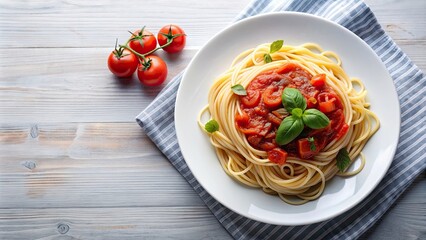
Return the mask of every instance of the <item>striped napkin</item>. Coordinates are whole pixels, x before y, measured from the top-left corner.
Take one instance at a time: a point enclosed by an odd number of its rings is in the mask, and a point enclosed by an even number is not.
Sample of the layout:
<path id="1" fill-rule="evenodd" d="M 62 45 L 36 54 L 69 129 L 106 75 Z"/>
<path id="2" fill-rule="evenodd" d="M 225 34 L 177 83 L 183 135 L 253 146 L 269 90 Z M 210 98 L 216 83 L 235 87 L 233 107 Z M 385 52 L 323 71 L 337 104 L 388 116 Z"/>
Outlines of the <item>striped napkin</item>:
<path id="1" fill-rule="evenodd" d="M 420 173 L 426 169 L 425 152 L 426 105 L 425 100 L 426 79 L 424 75 L 411 61 L 382 29 L 372 12 L 366 4 L 359 0 L 309 0 L 305 1 L 293 0 L 286 1 L 278 0 L 253 0 L 236 19 L 238 20 L 261 13 L 285 11 L 291 11 L 304 12 L 320 16 L 335 22 L 345 27 L 363 39 L 376 53 L 384 63 L 394 81 L 399 98 L 401 110 L 401 127 L 400 138 L 395 157 L 387 174 L 374 191 L 363 201 L 346 213 L 329 220 L 314 224 L 299 226 L 280 226 L 262 223 L 241 216 L 224 207 L 208 194 L 200 185 L 190 171 L 181 154 L 176 136 L 174 118 L 174 110 L 177 90 L 183 73 L 173 78 L 152 103 L 137 117 L 137 121 L 146 133 L 196 191 L 225 229 L 236 239 L 351 239 L 356 238 L 373 226 Z"/>

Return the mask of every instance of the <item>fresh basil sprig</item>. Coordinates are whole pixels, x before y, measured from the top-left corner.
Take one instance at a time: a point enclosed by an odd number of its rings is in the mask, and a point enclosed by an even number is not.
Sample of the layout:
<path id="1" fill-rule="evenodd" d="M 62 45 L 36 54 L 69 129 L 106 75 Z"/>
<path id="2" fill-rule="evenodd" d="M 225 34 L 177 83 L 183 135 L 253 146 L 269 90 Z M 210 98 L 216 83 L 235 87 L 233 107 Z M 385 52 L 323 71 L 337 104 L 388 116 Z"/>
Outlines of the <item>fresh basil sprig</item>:
<path id="1" fill-rule="evenodd" d="M 276 138 L 276 142 L 280 145 L 284 145 L 289 143 L 297 137 L 303 130 L 305 125 L 313 129 L 320 129 L 326 127 L 330 122 L 327 116 L 323 113 L 316 109 L 306 109 L 307 105 L 305 99 L 298 89 L 290 88 L 285 88 L 282 95 L 282 102 L 285 108 L 291 115 L 285 118 L 281 123 L 277 131 Z"/>
<path id="2" fill-rule="evenodd" d="M 287 144 L 297 137 L 303 130 L 304 126 L 302 119 L 294 116 L 288 116 L 282 121 L 277 131 L 276 140 L 276 141 L 279 145 L 283 145 Z"/>
<path id="3" fill-rule="evenodd" d="M 341 149 L 340 149 L 337 155 L 336 160 L 336 164 L 340 172 L 342 172 L 350 165 L 351 161 L 348 151 L 344 148 L 343 148 Z"/>
<path id="4" fill-rule="evenodd" d="M 278 51 L 282 48 L 284 40 L 276 40 L 270 45 L 270 49 L 269 53 L 264 54 L 264 59 L 265 63 L 269 63 L 272 62 L 272 58 L 270 54 L 274 53 Z"/>

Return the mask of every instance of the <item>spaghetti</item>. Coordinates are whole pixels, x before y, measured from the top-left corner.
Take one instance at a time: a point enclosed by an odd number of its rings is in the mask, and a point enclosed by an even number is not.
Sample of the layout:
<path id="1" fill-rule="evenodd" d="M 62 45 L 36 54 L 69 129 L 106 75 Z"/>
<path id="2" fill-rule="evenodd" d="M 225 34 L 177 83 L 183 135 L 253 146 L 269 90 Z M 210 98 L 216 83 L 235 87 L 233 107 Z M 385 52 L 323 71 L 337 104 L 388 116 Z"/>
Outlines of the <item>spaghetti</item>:
<path id="1" fill-rule="evenodd" d="M 208 105 L 199 113 L 198 122 L 201 128 L 208 133 L 222 167 L 228 175 L 247 186 L 261 188 L 264 192 L 277 195 L 286 202 L 292 204 L 302 204 L 318 198 L 324 190 L 326 182 L 336 175 L 351 176 L 360 172 L 365 164 L 365 159 L 361 152 L 368 140 L 379 128 L 379 119 L 369 108 L 369 104 L 366 99 L 367 92 L 361 80 L 356 78 L 349 78 L 341 67 L 341 61 L 336 53 L 322 50 L 320 46 L 310 43 L 297 46 L 281 45 L 273 51 L 274 42 L 260 45 L 255 48 L 245 51 L 236 57 L 228 70 L 217 78 L 210 90 L 208 98 Z M 216 131 L 208 131 L 201 118 L 207 111 L 220 128 Z M 359 155 L 361 160 L 361 166 L 353 172 L 345 172 L 348 167 Z M 285 97 L 292 96 L 301 103 L 295 107 L 291 107 L 292 99 L 285 103 Z M 292 128 L 298 124 L 298 129 L 295 134 Z M 290 121 L 290 128 L 282 126 Z"/>

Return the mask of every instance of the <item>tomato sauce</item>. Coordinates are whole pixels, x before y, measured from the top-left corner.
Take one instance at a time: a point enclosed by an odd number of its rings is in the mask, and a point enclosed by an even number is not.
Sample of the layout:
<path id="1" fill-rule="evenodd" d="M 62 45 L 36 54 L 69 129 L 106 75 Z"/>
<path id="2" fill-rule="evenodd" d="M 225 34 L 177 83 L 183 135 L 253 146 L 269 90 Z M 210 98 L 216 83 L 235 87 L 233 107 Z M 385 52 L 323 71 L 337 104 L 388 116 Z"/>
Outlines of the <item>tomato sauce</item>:
<path id="1" fill-rule="evenodd" d="M 348 128 L 344 121 L 343 106 L 337 94 L 329 87 L 323 84 L 318 84 L 318 76 L 313 76 L 298 65 L 293 63 L 287 63 L 280 68 L 262 73 L 253 79 L 246 88 L 247 96 L 240 96 L 240 105 L 242 110 L 242 114 L 237 114 L 235 120 L 238 128 L 246 137 L 251 146 L 257 149 L 267 151 L 269 160 L 282 165 L 286 160 L 275 156 L 295 156 L 307 159 L 311 158 L 317 154 L 332 140 L 344 136 Z M 326 128 L 316 130 L 306 127 L 298 137 L 286 145 L 280 146 L 275 142 L 276 132 L 282 120 L 289 115 L 284 108 L 282 104 L 281 95 L 286 87 L 297 88 L 305 98 L 307 104 L 307 108 L 315 108 L 323 112 L 330 119 L 330 123 Z M 314 82 L 310 81 L 314 78 Z"/>

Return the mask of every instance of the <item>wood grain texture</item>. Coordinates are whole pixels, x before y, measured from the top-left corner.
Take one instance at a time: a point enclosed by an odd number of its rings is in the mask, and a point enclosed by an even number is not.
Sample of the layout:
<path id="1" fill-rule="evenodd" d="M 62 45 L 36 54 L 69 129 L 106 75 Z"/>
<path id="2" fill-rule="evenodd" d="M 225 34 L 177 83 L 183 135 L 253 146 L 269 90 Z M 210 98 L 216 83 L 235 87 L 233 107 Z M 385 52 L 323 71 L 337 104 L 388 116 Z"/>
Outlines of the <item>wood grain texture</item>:
<path id="1" fill-rule="evenodd" d="M 143 88 L 135 77 L 123 81 L 112 77 L 106 66 L 106 57 L 111 50 L 117 37 L 123 42 L 128 36 L 127 31 L 146 25 L 154 32 L 165 24 L 176 23 L 182 26 L 188 35 L 188 46 L 182 54 L 170 56 L 158 53 L 166 59 L 169 69 L 168 82 L 185 67 L 198 49 L 217 32 L 230 23 L 249 1 L 199 1 L 195 0 L 179 1 L 145 1 L 127 0 L 123 1 L 43 0 L 27 1 L 1 0 L 0 6 L 0 239 L 229 239 L 230 237 L 187 183 L 134 122 L 134 117 L 153 100 L 162 88 Z M 422 70 L 426 70 L 426 0 L 366 0 L 384 29 Z M 426 239 L 426 186 L 426 178 L 424 173 L 378 223 L 360 239 Z"/>
<path id="2" fill-rule="evenodd" d="M 98 240 L 121 239 L 209 239 L 226 240 L 232 238 L 223 229 L 208 209 L 204 207 L 195 206 L 187 207 L 168 207 L 162 206 L 158 207 L 119 208 L 115 207 L 105 208 L 70 208 L 28 209 L 0 209 L 0 235 L 1 239 L 16 240 L 29 239 L 94 239 Z"/>
<path id="3" fill-rule="evenodd" d="M 99 123 L 85 124 L 68 123 L 66 124 L 14 125 L 4 125 L 0 126 L 0 197 L 0 207 L 5 208 L 39 208 L 82 207 L 165 206 L 204 206 L 199 197 L 146 136 L 136 123 Z"/>
<path id="4" fill-rule="evenodd" d="M 392 38 L 398 42 L 400 40 L 415 40 L 426 41 L 426 16 L 424 13 L 426 9 L 426 1 L 416 0 L 365 0 L 364 2 L 369 5 L 378 20 L 384 29 Z"/>
<path id="5" fill-rule="evenodd" d="M 50 48 L 65 47 L 69 48 L 82 47 L 113 47 L 117 37 L 124 41 L 129 37 L 127 30 L 139 29 L 145 25 L 155 33 L 164 25 L 172 23 L 180 25 L 187 33 L 189 46 L 201 46 L 217 32 L 230 23 L 247 4 L 249 0 L 237 1 L 201 1 L 196 0 L 178 1 L 161 0 L 149 1 L 128 0 L 124 1 L 109 0 L 97 1 L 73 0 L 60 1 L 50 0 L 41 1 L 3 0 L 0 5 L 0 28 L 2 33 L 0 36 L 1 48 L 19 48 L 23 47 L 21 42 L 15 40 L 25 38 L 25 47 L 45 47 Z M 30 33 L 32 37 L 28 39 Z"/>
<path id="6" fill-rule="evenodd" d="M 142 86 L 137 79 L 136 75 L 129 79 L 119 79 L 113 76 L 109 71 L 106 64 L 107 57 L 111 50 L 106 48 L 71 49 L 70 48 L 52 49 L 31 48 L 23 50 L 5 50 L 0 52 L 0 104 L 0 118 L 3 123 L 11 123 L 22 122 L 27 123 L 50 122 L 133 122 L 137 114 L 152 101 L 163 87 L 146 88 Z M 168 64 L 169 72 L 166 83 L 186 67 L 196 50 L 186 50 L 180 54 L 169 56 L 160 51 L 158 55 L 164 57 Z M 7 58 L 12 54 L 17 62 L 22 63 L 17 65 L 15 61 L 11 62 Z M 81 57 L 83 52 L 87 57 Z"/>

